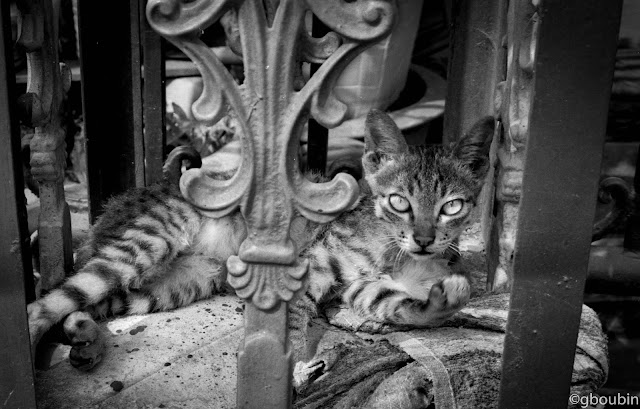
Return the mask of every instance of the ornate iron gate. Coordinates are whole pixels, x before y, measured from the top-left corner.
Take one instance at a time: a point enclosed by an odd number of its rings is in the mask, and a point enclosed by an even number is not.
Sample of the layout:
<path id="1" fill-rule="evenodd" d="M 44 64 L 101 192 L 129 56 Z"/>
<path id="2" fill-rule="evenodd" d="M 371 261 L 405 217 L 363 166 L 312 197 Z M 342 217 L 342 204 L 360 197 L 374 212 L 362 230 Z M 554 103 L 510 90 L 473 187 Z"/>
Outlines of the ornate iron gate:
<path id="1" fill-rule="evenodd" d="M 212 217 L 240 210 L 246 219 L 250 234 L 238 257 L 229 260 L 230 282 L 247 302 L 245 340 L 238 358 L 238 407 L 285 407 L 290 404 L 291 354 L 287 340 L 287 303 L 303 285 L 308 264 L 297 260 L 297 249 L 289 237 L 289 227 L 296 212 L 314 221 L 327 222 L 351 204 L 358 192 L 353 178 L 340 176 L 330 183 L 315 185 L 300 174 L 296 153 L 301 130 L 309 114 L 325 126 L 336 126 L 344 118 L 345 106 L 330 94 L 332 83 L 350 59 L 389 31 L 395 14 L 392 1 L 302 0 L 151 0 L 146 10 L 152 27 L 187 53 L 197 64 L 205 80 L 205 92 L 193 107 L 199 119 L 215 120 L 229 103 L 238 115 L 243 128 L 243 162 L 239 171 L 228 183 L 209 180 L 203 172 L 193 171 L 182 178 L 183 193 Z M 498 203 L 493 217 L 500 234 L 492 236 L 495 244 L 501 235 L 519 233 L 510 248 L 495 246 L 503 266 L 514 271 L 512 305 L 504 356 L 500 408 L 565 408 L 588 256 L 590 231 L 611 78 L 621 1 L 581 0 L 496 0 L 484 18 L 492 19 L 495 58 L 501 61 L 503 43 L 507 48 L 508 66 L 485 72 L 488 83 L 462 81 L 469 71 L 451 69 L 449 99 L 460 103 L 484 86 L 483 95 L 492 96 L 495 80 L 506 80 L 496 90 L 496 114 L 505 126 L 500 145 L 497 178 Z M 7 148 L 0 163 L 4 195 L 0 207 L 2 211 L 0 294 L 0 327 L 2 334 L 0 401 L 7 407 L 35 407 L 24 299 L 27 293 L 23 273 L 30 273 L 17 151 L 15 96 L 12 89 L 11 48 L 8 2 L 0 2 L 2 33 L 0 44 L 5 61 L 0 68 L 0 137 Z M 61 76 L 52 46 L 50 2 L 43 0 L 20 1 L 33 33 L 21 41 L 31 53 L 31 98 L 26 98 L 34 124 L 41 128 L 34 144 L 34 165 L 46 195 L 43 232 L 60 247 L 46 251 L 53 277 L 59 277 L 69 261 L 66 211 L 61 189 L 61 144 L 55 116 L 66 74 Z M 200 30 L 228 13 L 226 22 L 241 35 L 233 48 L 243 53 L 248 80 L 242 89 L 233 82 L 221 64 L 196 37 Z M 312 39 L 303 28 L 305 12 L 311 11 L 335 33 Z M 448 110 L 447 124 L 471 123 L 476 111 L 461 108 Z M 306 84 L 299 81 L 301 60 L 323 64 Z M 478 23 L 478 5 L 468 0 L 459 3 L 469 12 L 467 24 Z M 518 226 L 496 220 L 508 216 L 509 210 L 519 211 Z M 457 46 L 469 40 L 463 35 Z"/>

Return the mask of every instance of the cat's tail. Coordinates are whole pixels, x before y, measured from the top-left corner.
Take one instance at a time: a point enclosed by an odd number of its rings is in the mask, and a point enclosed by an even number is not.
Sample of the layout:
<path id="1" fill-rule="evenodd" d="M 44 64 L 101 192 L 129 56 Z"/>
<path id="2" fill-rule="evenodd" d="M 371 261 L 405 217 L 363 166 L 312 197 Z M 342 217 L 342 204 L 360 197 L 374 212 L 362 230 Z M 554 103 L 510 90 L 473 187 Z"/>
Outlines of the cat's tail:
<path id="1" fill-rule="evenodd" d="M 155 282 L 164 283 L 173 275 L 163 270 L 175 264 L 181 253 L 185 251 L 189 242 L 188 226 L 179 225 L 172 219 L 156 219 L 146 215 L 146 224 L 135 224 L 116 237 L 107 237 L 108 242 L 102 244 L 99 254 L 93 254 L 77 273 L 69 277 L 57 288 L 28 306 L 29 327 L 32 345 L 36 344 L 45 332 L 68 315 L 102 303 L 112 295 L 121 292 L 128 292 L 132 289 L 144 287 L 146 282 Z M 156 223 L 173 227 L 162 236 L 154 230 Z M 179 272 L 184 272 L 186 268 L 180 268 Z M 175 285 L 185 285 L 181 281 Z M 186 279 L 190 276 L 185 272 Z M 176 205 L 176 209 L 183 209 Z"/>
<path id="2" fill-rule="evenodd" d="M 71 313 L 78 311 L 87 311 L 95 319 L 118 315 L 141 314 L 160 311 L 165 311 L 188 305 L 196 301 L 207 298 L 216 293 L 222 292 L 226 281 L 226 268 L 223 262 L 198 254 L 183 254 L 167 265 L 165 271 L 158 271 L 155 279 L 134 289 L 127 283 L 120 282 L 122 276 L 110 270 L 110 265 L 103 263 L 89 262 L 81 271 L 70 277 L 59 287 L 40 299 L 28 305 L 29 325 L 32 345 L 36 345 L 44 333 Z"/>

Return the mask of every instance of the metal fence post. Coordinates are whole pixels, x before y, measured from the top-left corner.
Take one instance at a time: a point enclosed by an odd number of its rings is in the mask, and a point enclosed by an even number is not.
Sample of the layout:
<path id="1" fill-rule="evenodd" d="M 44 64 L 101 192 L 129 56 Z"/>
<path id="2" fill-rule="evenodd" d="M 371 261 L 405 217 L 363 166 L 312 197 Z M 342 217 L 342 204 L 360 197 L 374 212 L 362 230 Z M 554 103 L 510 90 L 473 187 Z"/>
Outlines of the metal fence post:
<path id="1" fill-rule="evenodd" d="M 20 141 L 15 109 L 15 99 L 11 27 L 9 16 L 9 2 L 0 2 L 0 55 L 2 59 L 0 66 L 0 143 L 3 148 L 0 152 L 0 224 L 0 291 L 0 379 L 0 400 L 5 408 L 36 408 L 33 368 L 31 356 L 26 308 L 25 274 L 32 274 L 32 269 L 30 255 L 28 250 L 29 240 L 26 211 L 24 203 L 24 187 L 20 157 Z"/>
<path id="2" fill-rule="evenodd" d="M 506 132 L 522 132 L 526 136 L 526 154 L 513 267 L 514 275 L 504 351 L 499 406 L 504 409 L 521 408 L 567 408 L 589 252 L 613 71 L 622 1 L 578 0 L 519 0 L 512 3 L 516 9 L 533 11 L 526 20 L 515 19 L 516 23 L 530 33 L 535 48 L 528 47 L 513 51 L 512 63 L 527 69 L 521 75 L 532 75 L 529 99 L 530 111 L 525 121 L 512 122 Z M 513 100 L 509 108 L 516 111 L 518 107 Z"/>
<path id="3" fill-rule="evenodd" d="M 165 157 L 165 147 L 166 143 L 165 130 L 165 62 L 163 58 L 163 39 L 149 26 L 144 11 L 148 0 L 139 0 L 141 9 L 140 18 L 140 25 L 142 48 L 143 74 L 142 99 L 144 146 L 145 183 L 147 186 L 163 179 L 162 168 Z"/>
<path id="4" fill-rule="evenodd" d="M 446 108 L 444 116 L 443 143 L 448 144 L 458 140 L 481 118 L 488 115 L 495 116 L 499 107 L 496 106 L 496 96 L 500 97 L 506 74 L 506 44 L 508 0 L 455 0 L 453 4 L 453 19 L 447 82 Z M 488 270 L 491 272 L 488 279 L 490 288 L 493 282 L 493 273 L 496 269 L 500 250 L 498 237 L 502 219 L 499 210 L 493 208 L 496 182 L 495 166 L 492 166 L 487 178 L 487 182 L 480 196 L 481 219 L 486 247 Z M 495 146 L 500 143 L 496 139 Z M 495 160 L 492 156 L 492 165 Z"/>
<path id="5" fill-rule="evenodd" d="M 129 188 L 145 185 L 144 164 L 144 144 L 142 130 L 141 64 L 140 57 L 140 0 L 133 0 L 109 2 L 99 2 L 88 0 L 78 0 L 78 23 L 82 85 L 83 114 L 85 125 L 89 206 L 89 215 L 92 222 L 102 213 L 102 207 L 106 199 Z"/>
<path id="6" fill-rule="evenodd" d="M 346 113 L 345 105 L 333 97 L 330 91 L 343 68 L 362 50 L 389 33 L 394 19 L 395 2 L 373 0 L 354 2 L 318 0 L 272 0 L 266 1 L 242 0 L 213 2 L 198 0 L 186 3 L 167 0 L 150 0 L 147 6 L 147 16 L 152 27 L 185 52 L 197 65 L 204 79 L 203 95 L 193 104 L 192 111 L 197 119 L 215 121 L 224 115 L 228 104 L 237 116 L 241 130 L 242 160 L 236 174 L 228 181 L 211 180 L 201 169 L 190 170 L 181 177 L 182 194 L 209 216 L 218 217 L 239 210 L 246 221 L 248 236 L 242 244 L 238 255 L 228 259 L 229 281 L 239 296 L 247 300 L 245 312 L 245 337 L 238 355 L 238 381 L 237 404 L 238 408 L 285 408 L 291 405 L 292 354 L 287 335 L 287 303 L 304 285 L 309 261 L 298 259 L 298 248 L 289 235 L 290 224 L 297 214 L 316 222 L 329 222 L 356 201 L 358 191 L 356 182 L 351 176 L 340 174 L 330 182 L 316 184 L 304 178 L 297 161 L 300 135 L 309 114 L 326 128 L 340 125 Z M 217 20 L 228 12 L 225 23 L 238 30 L 240 44 L 231 44 L 231 48 L 242 52 L 245 70 L 245 81 L 241 90 L 220 61 L 197 37 L 197 31 Z M 303 28 L 304 15 L 309 10 L 334 32 L 315 40 Z M 306 84 L 300 84 L 301 46 L 312 60 L 327 59 Z M 296 92 L 295 80 L 303 87 Z"/>
<path id="7" fill-rule="evenodd" d="M 41 0 L 19 0 L 17 4 L 22 17 L 22 22 L 18 42 L 27 51 L 27 61 L 29 73 L 26 94 L 21 97 L 20 106 L 29 124 L 35 127 L 35 133 L 30 143 L 31 153 L 30 163 L 32 176 L 38 181 L 40 201 L 40 211 L 38 227 L 40 254 L 40 270 L 43 289 L 50 289 L 63 280 L 67 272 L 71 271 L 73 262 L 72 255 L 70 212 L 64 196 L 63 182 L 66 163 L 65 139 L 61 124 L 60 112 L 64 94 L 71 84 L 71 72 L 63 65 L 59 65 L 57 31 L 54 27 L 52 2 Z"/>
<path id="8" fill-rule="evenodd" d="M 457 0 L 453 2 L 455 9 L 452 13 L 454 17 L 452 28 L 446 102 L 443 140 L 445 144 L 457 140 L 482 117 L 495 114 L 494 96 L 497 83 L 503 79 L 505 69 L 504 64 L 505 48 L 502 40 L 505 33 L 506 15 L 508 0 Z"/>

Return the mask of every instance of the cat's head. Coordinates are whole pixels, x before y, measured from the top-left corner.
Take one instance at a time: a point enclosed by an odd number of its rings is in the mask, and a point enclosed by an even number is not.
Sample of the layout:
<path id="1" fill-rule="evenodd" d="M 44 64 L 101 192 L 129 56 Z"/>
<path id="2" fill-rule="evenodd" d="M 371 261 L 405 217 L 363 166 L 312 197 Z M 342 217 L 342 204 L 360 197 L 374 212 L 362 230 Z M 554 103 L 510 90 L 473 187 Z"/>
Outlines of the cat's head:
<path id="1" fill-rule="evenodd" d="M 414 259 L 425 259 L 444 252 L 463 231 L 483 184 L 489 165 L 489 152 L 494 129 L 494 121 L 492 117 L 483 118 L 454 146 L 448 148 L 440 147 L 408 146 L 400 130 L 389 116 L 382 111 L 372 110 L 367 117 L 365 127 L 365 151 L 362 161 L 365 179 L 370 187 L 377 217 L 389 222 L 396 244 Z"/>

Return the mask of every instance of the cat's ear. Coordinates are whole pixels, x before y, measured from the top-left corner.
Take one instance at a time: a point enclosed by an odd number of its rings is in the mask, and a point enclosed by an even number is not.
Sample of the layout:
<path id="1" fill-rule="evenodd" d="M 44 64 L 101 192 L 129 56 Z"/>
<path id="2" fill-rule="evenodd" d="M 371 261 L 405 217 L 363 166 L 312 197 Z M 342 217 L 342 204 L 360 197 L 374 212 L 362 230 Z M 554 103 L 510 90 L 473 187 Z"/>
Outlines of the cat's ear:
<path id="1" fill-rule="evenodd" d="M 374 152 L 381 155 L 395 155 L 403 153 L 408 150 L 408 146 L 400 130 L 390 116 L 384 112 L 379 110 L 374 109 L 369 111 L 365 123 L 365 153 Z"/>
<path id="2" fill-rule="evenodd" d="M 491 144 L 495 129 L 495 121 L 493 117 L 487 116 L 476 122 L 463 138 L 456 144 L 453 151 L 455 156 L 475 173 L 479 176 L 484 176 L 488 168 L 490 158 L 489 155 Z"/>

